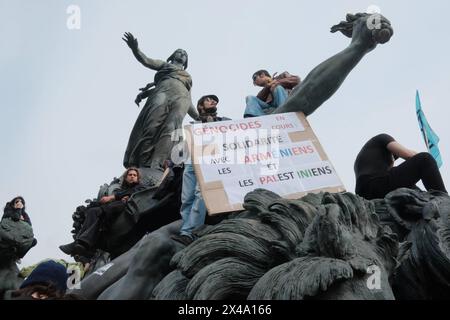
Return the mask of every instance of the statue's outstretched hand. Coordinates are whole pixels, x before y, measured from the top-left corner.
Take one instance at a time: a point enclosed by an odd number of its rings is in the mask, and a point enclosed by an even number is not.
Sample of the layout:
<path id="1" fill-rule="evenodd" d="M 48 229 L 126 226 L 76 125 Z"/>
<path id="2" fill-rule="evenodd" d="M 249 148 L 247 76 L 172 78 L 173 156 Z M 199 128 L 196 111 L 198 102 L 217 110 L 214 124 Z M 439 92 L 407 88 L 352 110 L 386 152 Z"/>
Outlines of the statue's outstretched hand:
<path id="1" fill-rule="evenodd" d="M 139 108 L 139 105 L 143 98 L 142 92 L 140 93 L 136 96 L 135 103 Z"/>
<path id="2" fill-rule="evenodd" d="M 393 36 L 394 32 L 392 27 L 390 21 L 380 14 L 356 13 L 358 14 L 347 14 L 346 20 L 331 28 L 332 33 L 339 31 L 343 33 L 346 36 L 352 38 L 352 43 L 363 46 L 368 51 L 373 50 L 378 43 L 383 44 L 389 41 L 392 36 Z"/>
<path id="3" fill-rule="evenodd" d="M 133 51 L 138 49 L 138 42 L 136 38 L 129 32 L 125 32 L 124 35 L 124 37 L 122 38 Z"/>

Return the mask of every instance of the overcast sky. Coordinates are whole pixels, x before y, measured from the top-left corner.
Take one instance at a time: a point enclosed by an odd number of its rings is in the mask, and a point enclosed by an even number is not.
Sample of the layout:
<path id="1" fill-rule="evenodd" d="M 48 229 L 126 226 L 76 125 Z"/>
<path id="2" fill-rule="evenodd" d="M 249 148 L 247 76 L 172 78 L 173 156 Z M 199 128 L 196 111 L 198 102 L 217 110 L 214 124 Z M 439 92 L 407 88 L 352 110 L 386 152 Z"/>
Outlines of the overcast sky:
<path id="1" fill-rule="evenodd" d="M 22 267 L 46 258 L 70 258 L 59 251 L 58 245 L 71 241 L 72 212 L 86 199 L 95 197 L 100 185 L 123 173 L 122 160 L 130 132 L 140 110 L 133 102 L 139 88 L 153 81 L 154 73 L 137 62 L 121 37 L 126 30 L 137 36 L 141 50 L 152 58 L 165 59 L 177 48 L 184 48 L 189 54 L 189 71 L 193 79 L 192 97 L 195 103 L 201 95 L 213 93 L 220 97 L 219 114 L 235 119 L 242 117 L 246 96 L 257 93 L 258 89 L 252 85 L 251 74 L 262 67 L 272 72 L 288 71 L 303 78 L 318 64 L 346 47 L 350 40 L 342 35 L 329 33 L 330 27 L 344 19 L 346 13 L 363 12 L 375 4 L 392 23 L 396 33 L 389 43 L 378 47 L 361 61 L 336 94 L 308 119 L 348 191 L 354 191 L 353 162 L 362 145 L 374 135 L 384 132 L 391 134 L 401 143 L 418 151 L 426 151 L 415 117 L 415 90 L 420 89 L 424 111 L 432 127 L 441 139 L 440 148 L 444 164 L 441 169 L 445 181 L 449 187 L 450 136 L 448 96 L 450 87 L 450 53 L 448 29 L 450 2 L 444 0 L 416 1 L 302 1 L 298 0 L 186 1 L 41 0 L 37 1 L 0 0 L 0 37 L 2 44 L 0 55 L 0 128 L 1 166 L 0 202 L 4 204 L 18 194 L 25 197 L 38 243 L 23 260 Z M 66 10 L 71 5 L 77 5 L 81 13 L 80 29 L 68 29 L 67 22 L 71 15 Z"/>

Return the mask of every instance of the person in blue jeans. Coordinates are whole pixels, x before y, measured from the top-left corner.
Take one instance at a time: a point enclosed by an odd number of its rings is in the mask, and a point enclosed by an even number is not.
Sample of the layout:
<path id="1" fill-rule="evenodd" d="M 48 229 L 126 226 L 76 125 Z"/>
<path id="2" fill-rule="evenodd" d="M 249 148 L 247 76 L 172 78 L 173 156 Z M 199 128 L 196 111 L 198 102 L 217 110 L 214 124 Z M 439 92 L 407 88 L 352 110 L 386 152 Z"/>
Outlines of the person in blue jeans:
<path id="1" fill-rule="evenodd" d="M 181 198 L 182 202 L 180 212 L 183 222 L 180 231 L 181 242 L 186 244 L 191 242 L 194 240 L 193 231 L 196 228 L 204 224 L 206 213 L 206 209 L 196 177 L 193 165 L 189 163 L 185 165 L 183 176 L 183 182 Z"/>
<path id="2" fill-rule="evenodd" d="M 267 70 L 259 70 L 254 73 L 252 77 L 254 86 L 264 87 L 256 96 L 246 96 L 246 108 L 244 112 L 244 118 L 262 116 L 272 113 L 275 109 L 284 104 L 288 97 L 291 90 L 300 83 L 300 79 L 298 76 L 290 75 L 288 72 L 284 72 L 276 77 L 276 73 L 272 78 Z"/>
<path id="3" fill-rule="evenodd" d="M 181 199 L 182 204 L 180 211 L 183 223 L 182 224 L 179 235 L 172 236 L 173 239 L 186 245 L 190 244 L 195 238 L 193 230 L 204 224 L 206 213 L 206 209 L 196 177 L 193 165 L 190 160 L 185 162 Z M 218 97 L 214 95 L 205 95 L 198 100 L 197 109 L 199 113 L 199 122 L 212 122 L 230 120 L 229 118 L 217 116 L 217 105 L 219 101 Z"/>

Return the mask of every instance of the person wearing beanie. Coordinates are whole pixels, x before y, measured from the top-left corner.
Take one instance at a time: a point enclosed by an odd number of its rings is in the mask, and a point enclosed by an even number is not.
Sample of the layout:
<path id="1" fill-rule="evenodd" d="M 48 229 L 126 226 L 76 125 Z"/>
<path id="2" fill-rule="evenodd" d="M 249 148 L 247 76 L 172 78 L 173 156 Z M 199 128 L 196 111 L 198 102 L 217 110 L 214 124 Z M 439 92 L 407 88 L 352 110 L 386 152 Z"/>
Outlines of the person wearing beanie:
<path id="1" fill-rule="evenodd" d="M 183 176 L 181 200 L 182 202 L 180 213 L 182 217 L 182 225 L 179 234 L 172 236 L 172 239 L 185 245 L 189 245 L 195 238 L 193 230 L 204 224 L 206 213 L 206 209 L 200 190 L 195 174 L 194 168 L 191 161 L 186 161 L 185 164 Z M 202 123 L 211 122 L 230 120 L 229 118 L 217 116 L 217 105 L 220 99 L 215 95 L 204 95 L 198 100 L 197 107 L 199 114 L 199 119 Z"/>
<path id="2" fill-rule="evenodd" d="M 67 284 L 68 276 L 67 269 L 60 263 L 50 260 L 39 264 L 23 282 L 19 288 L 11 294 L 12 299 L 31 299 L 35 300 L 48 299 L 58 299 L 63 298 L 67 289 Z"/>

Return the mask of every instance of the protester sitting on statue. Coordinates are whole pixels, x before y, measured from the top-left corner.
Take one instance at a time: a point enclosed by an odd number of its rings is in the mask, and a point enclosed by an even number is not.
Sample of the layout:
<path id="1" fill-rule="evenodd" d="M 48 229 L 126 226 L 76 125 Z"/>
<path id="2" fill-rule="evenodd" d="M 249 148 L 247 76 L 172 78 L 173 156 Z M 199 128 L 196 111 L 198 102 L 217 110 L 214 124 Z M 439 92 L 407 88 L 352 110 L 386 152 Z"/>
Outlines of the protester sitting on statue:
<path id="1" fill-rule="evenodd" d="M 383 198 L 390 192 L 399 188 L 415 188 L 415 184 L 421 180 L 426 189 L 447 192 L 445 187 L 435 159 L 428 152 L 417 153 L 404 147 L 388 134 L 380 134 L 370 139 L 363 147 L 359 153 L 354 164 L 354 169 L 356 177 L 356 188 L 355 193 L 369 200 Z M 399 157 L 406 160 L 402 163 L 394 168 L 394 161 Z"/>
<path id="2" fill-rule="evenodd" d="M 256 96 L 246 96 L 246 108 L 244 112 L 244 118 L 249 117 L 262 116 L 271 113 L 285 102 L 288 97 L 291 90 L 300 83 L 300 77 L 290 74 L 286 71 L 279 75 L 270 76 L 269 72 L 266 70 L 259 70 L 254 73 L 252 77 L 254 86 L 264 87 Z"/>
<path id="3" fill-rule="evenodd" d="M 31 221 L 28 214 L 26 213 L 25 208 L 25 201 L 23 197 L 22 196 L 18 196 L 14 198 L 14 199 L 7 203 L 4 209 L 4 215 L 3 213 L 2 219 L 6 218 L 10 218 L 14 220 L 14 221 L 18 221 L 20 220 L 25 222 L 31 225 Z"/>
<path id="4" fill-rule="evenodd" d="M 126 170 L 122 177 L 122 181 L 121 188 L 115 191 L 112 195 L 102 197 L 99 202 L 89 207 L 85 212 L 85 219 L 81 228 L 76 236 L 76 240 L 70 244 L 62 245 L 59 247 L 65 254 L 72 255 L 91 256 L 99 239 L 101 229 L 107 228 L 109 223 L 115 219 L 121 213 L 125 210 L 127 202 L 132 195 L 137 192 L 146 189 L 140 182 L 140 174 L 137 168 L 131 167 Z"/>
<path id="5" fill-rule="evenodd" d="M 183 175 L 183 179 L 181 199 L 182 203 L 180 211 L 183 221 L 179 235 L 172 236 L 173 239 L 186 245 L 190 244 L 194 240 L 195 236 L 193 233 L 194 229 L 204 224 L 206 213 L 206 209 L 195 174 L 193 164 L 189 160 L 186 161 Z M 197 109 L 199 113 L 199 119 L 202 123 L 211 122 L 230 120 L 229 118 L 217 116 L 217 105 L 219 101 L 218 97 L 215 95 L 205 95 L 198 100 Z"/>

